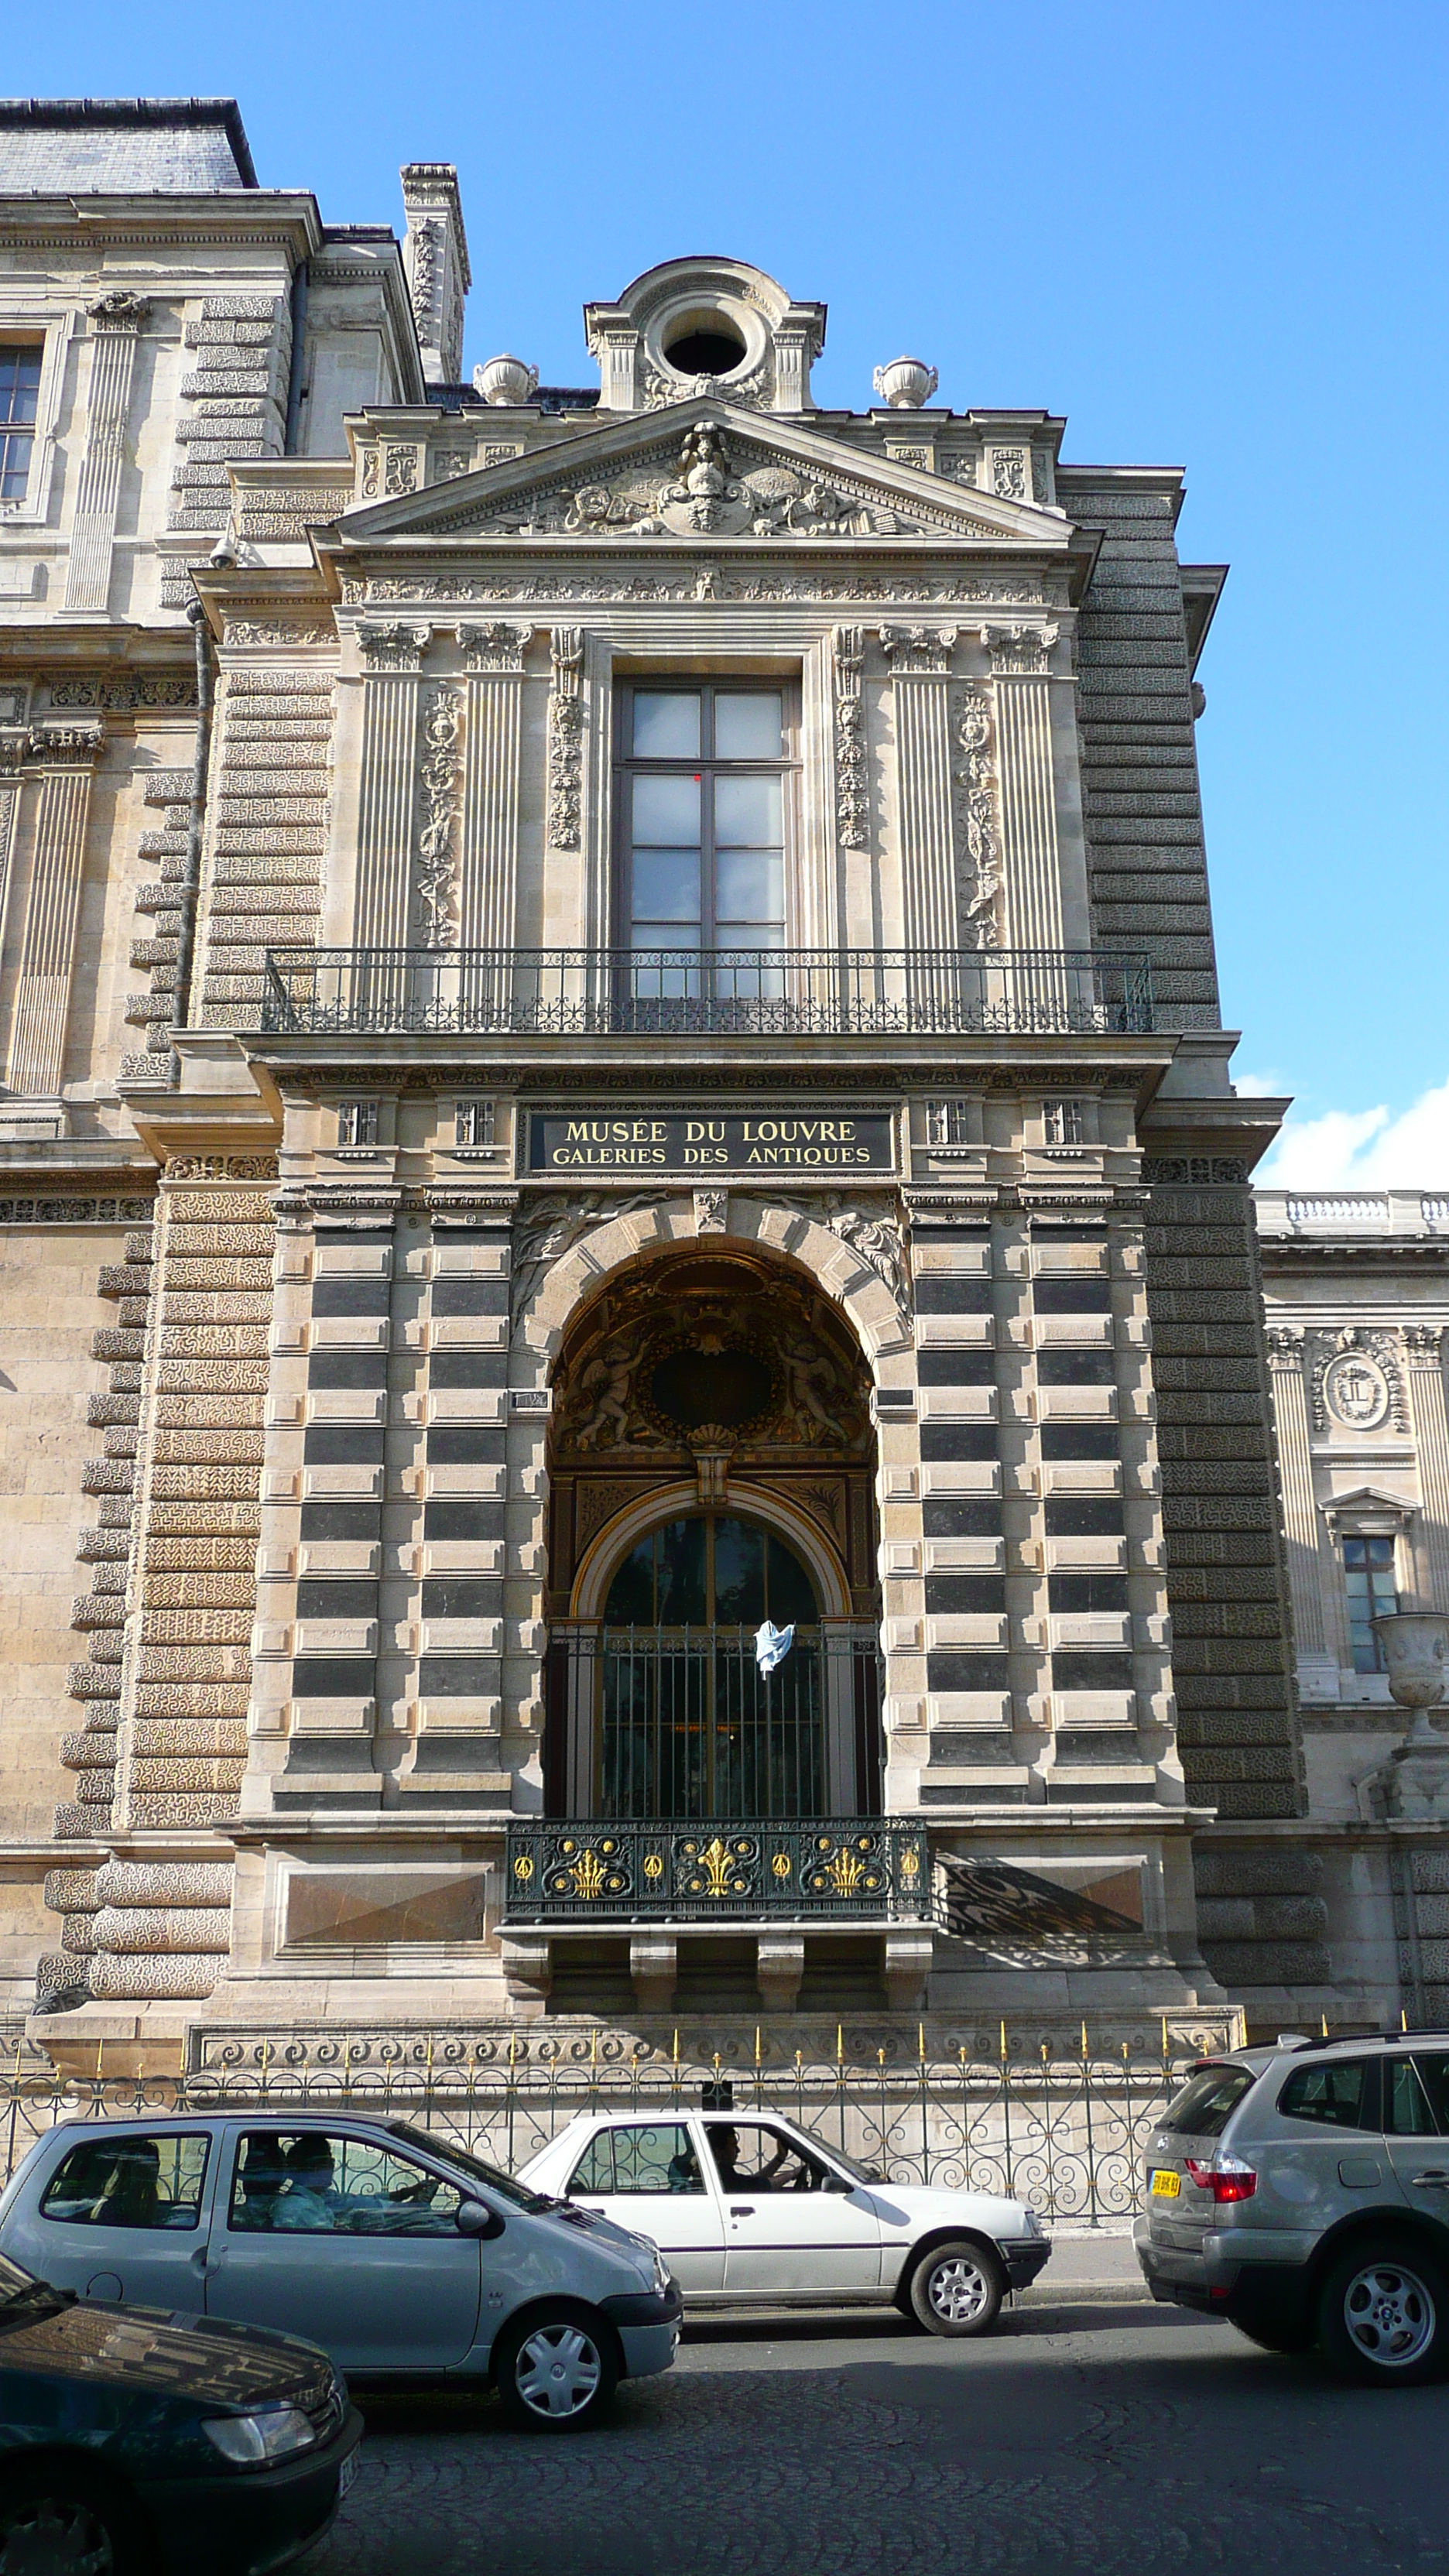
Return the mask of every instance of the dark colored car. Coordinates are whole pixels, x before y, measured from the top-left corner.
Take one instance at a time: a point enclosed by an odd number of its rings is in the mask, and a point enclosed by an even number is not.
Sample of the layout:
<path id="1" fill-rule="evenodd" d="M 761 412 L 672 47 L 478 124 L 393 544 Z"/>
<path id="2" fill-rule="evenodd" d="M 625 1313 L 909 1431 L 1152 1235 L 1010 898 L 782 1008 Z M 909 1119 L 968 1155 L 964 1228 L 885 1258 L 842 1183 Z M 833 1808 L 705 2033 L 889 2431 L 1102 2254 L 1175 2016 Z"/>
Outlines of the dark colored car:
<path id="1" fill-rule="evenodd" d="M 349 2482 L 362 2427 L 342 2381 L 323 2354 L 302 2342 L 249 2328 L 76 2299 L 0 2255 L 0 2567 L 64 2576 L 272 2576 L 322 2536 Z"/>

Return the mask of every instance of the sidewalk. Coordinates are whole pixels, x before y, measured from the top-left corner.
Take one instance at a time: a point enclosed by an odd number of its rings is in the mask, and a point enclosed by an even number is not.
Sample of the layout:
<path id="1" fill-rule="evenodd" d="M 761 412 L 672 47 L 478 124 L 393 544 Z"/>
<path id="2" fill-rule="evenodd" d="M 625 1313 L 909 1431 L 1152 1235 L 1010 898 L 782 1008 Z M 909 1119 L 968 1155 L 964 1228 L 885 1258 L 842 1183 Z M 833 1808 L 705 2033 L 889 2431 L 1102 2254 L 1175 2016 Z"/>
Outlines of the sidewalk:
<path id="1" fill-rule="evenodd" d="M 1016 2296 L 1018 2308 L 1053 2306 L 1073 2303 L 1133 2302 L 1150 2300 L 1133 2247 L 1130 2220 L 1099 2229 L 1068 2233 L 1054 2229 L 1052 2258 L 1034 2284 Z"/>

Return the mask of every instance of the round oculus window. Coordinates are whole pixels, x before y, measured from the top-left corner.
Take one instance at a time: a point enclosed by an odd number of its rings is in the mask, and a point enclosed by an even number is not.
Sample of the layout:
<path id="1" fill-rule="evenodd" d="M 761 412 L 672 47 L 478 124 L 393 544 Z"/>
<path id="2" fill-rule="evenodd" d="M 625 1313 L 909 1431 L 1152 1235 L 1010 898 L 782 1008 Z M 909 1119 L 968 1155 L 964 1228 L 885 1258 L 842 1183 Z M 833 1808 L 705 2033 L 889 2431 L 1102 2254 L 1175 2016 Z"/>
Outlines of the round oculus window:
<path id="1" fill-rule="evenodd" d="M 684 376 L 724 377 L 738 368 L 746 354 L 746 343 L 736 326 L 723 314 L 692 318 L 676 337 L 664 344 L 664 354 L 670 366 Z"/>
<path id="2" fill-rule="evenodd" d="M 690 1431 L 712 1425 L 735 1431 L 768 1411 L 774 1390 L 771 1371 L 761 1358 L 744 1348 L 701 1349 L 695 1345 L 672 1350 L 654 1367 L 649 1384 L 650 1402 L 668 1420 Z"/>

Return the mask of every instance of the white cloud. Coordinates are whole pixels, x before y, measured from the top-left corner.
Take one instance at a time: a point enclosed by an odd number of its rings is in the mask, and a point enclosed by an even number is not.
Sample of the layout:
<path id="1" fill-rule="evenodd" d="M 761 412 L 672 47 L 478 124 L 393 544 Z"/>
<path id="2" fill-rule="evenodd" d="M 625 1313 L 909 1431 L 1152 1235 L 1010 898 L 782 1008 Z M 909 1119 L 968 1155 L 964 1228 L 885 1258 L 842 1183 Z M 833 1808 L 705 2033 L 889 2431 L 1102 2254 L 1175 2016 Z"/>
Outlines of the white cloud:
<path id="1" fill-rule="evenodd" d="M 1270 1069 L 1264 1072 L 1234 1071 L 1232 1079 L 1237 1092 L 1246 1097 L 1281 1096 L 1287 1087 L 1282 1077 Z"/>
<path id="2" fill-rule="evenodd" d="M 1255 1177 L 1262 1186 L 1298 1188 L 1355 1188 L 1422 1187 L 1439 1190 L 1449 1185 L 1449 1083 L 1428 1090 L 1397 1116 L 1384 1104 L 1359 1112 L 1332 1110 L 1316 1118 L 1287 1122 L 1275 1149 Z"/>

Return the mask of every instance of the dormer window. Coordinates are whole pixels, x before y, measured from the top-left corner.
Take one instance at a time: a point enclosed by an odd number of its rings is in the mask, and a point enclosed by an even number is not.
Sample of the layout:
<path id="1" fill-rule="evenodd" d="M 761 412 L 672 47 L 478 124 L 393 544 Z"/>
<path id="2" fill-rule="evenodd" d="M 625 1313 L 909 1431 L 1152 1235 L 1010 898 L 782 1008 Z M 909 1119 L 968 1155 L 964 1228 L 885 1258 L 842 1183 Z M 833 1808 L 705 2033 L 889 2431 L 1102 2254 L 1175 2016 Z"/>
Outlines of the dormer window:
<path id="1" fill-rule="evenodd" d="M 664 345 L 664 354 L 670 366 L 683 376 L 723 377 L 733 372 L 746 359 L 745 339 L 724 315 L 689 316 Z"/>

